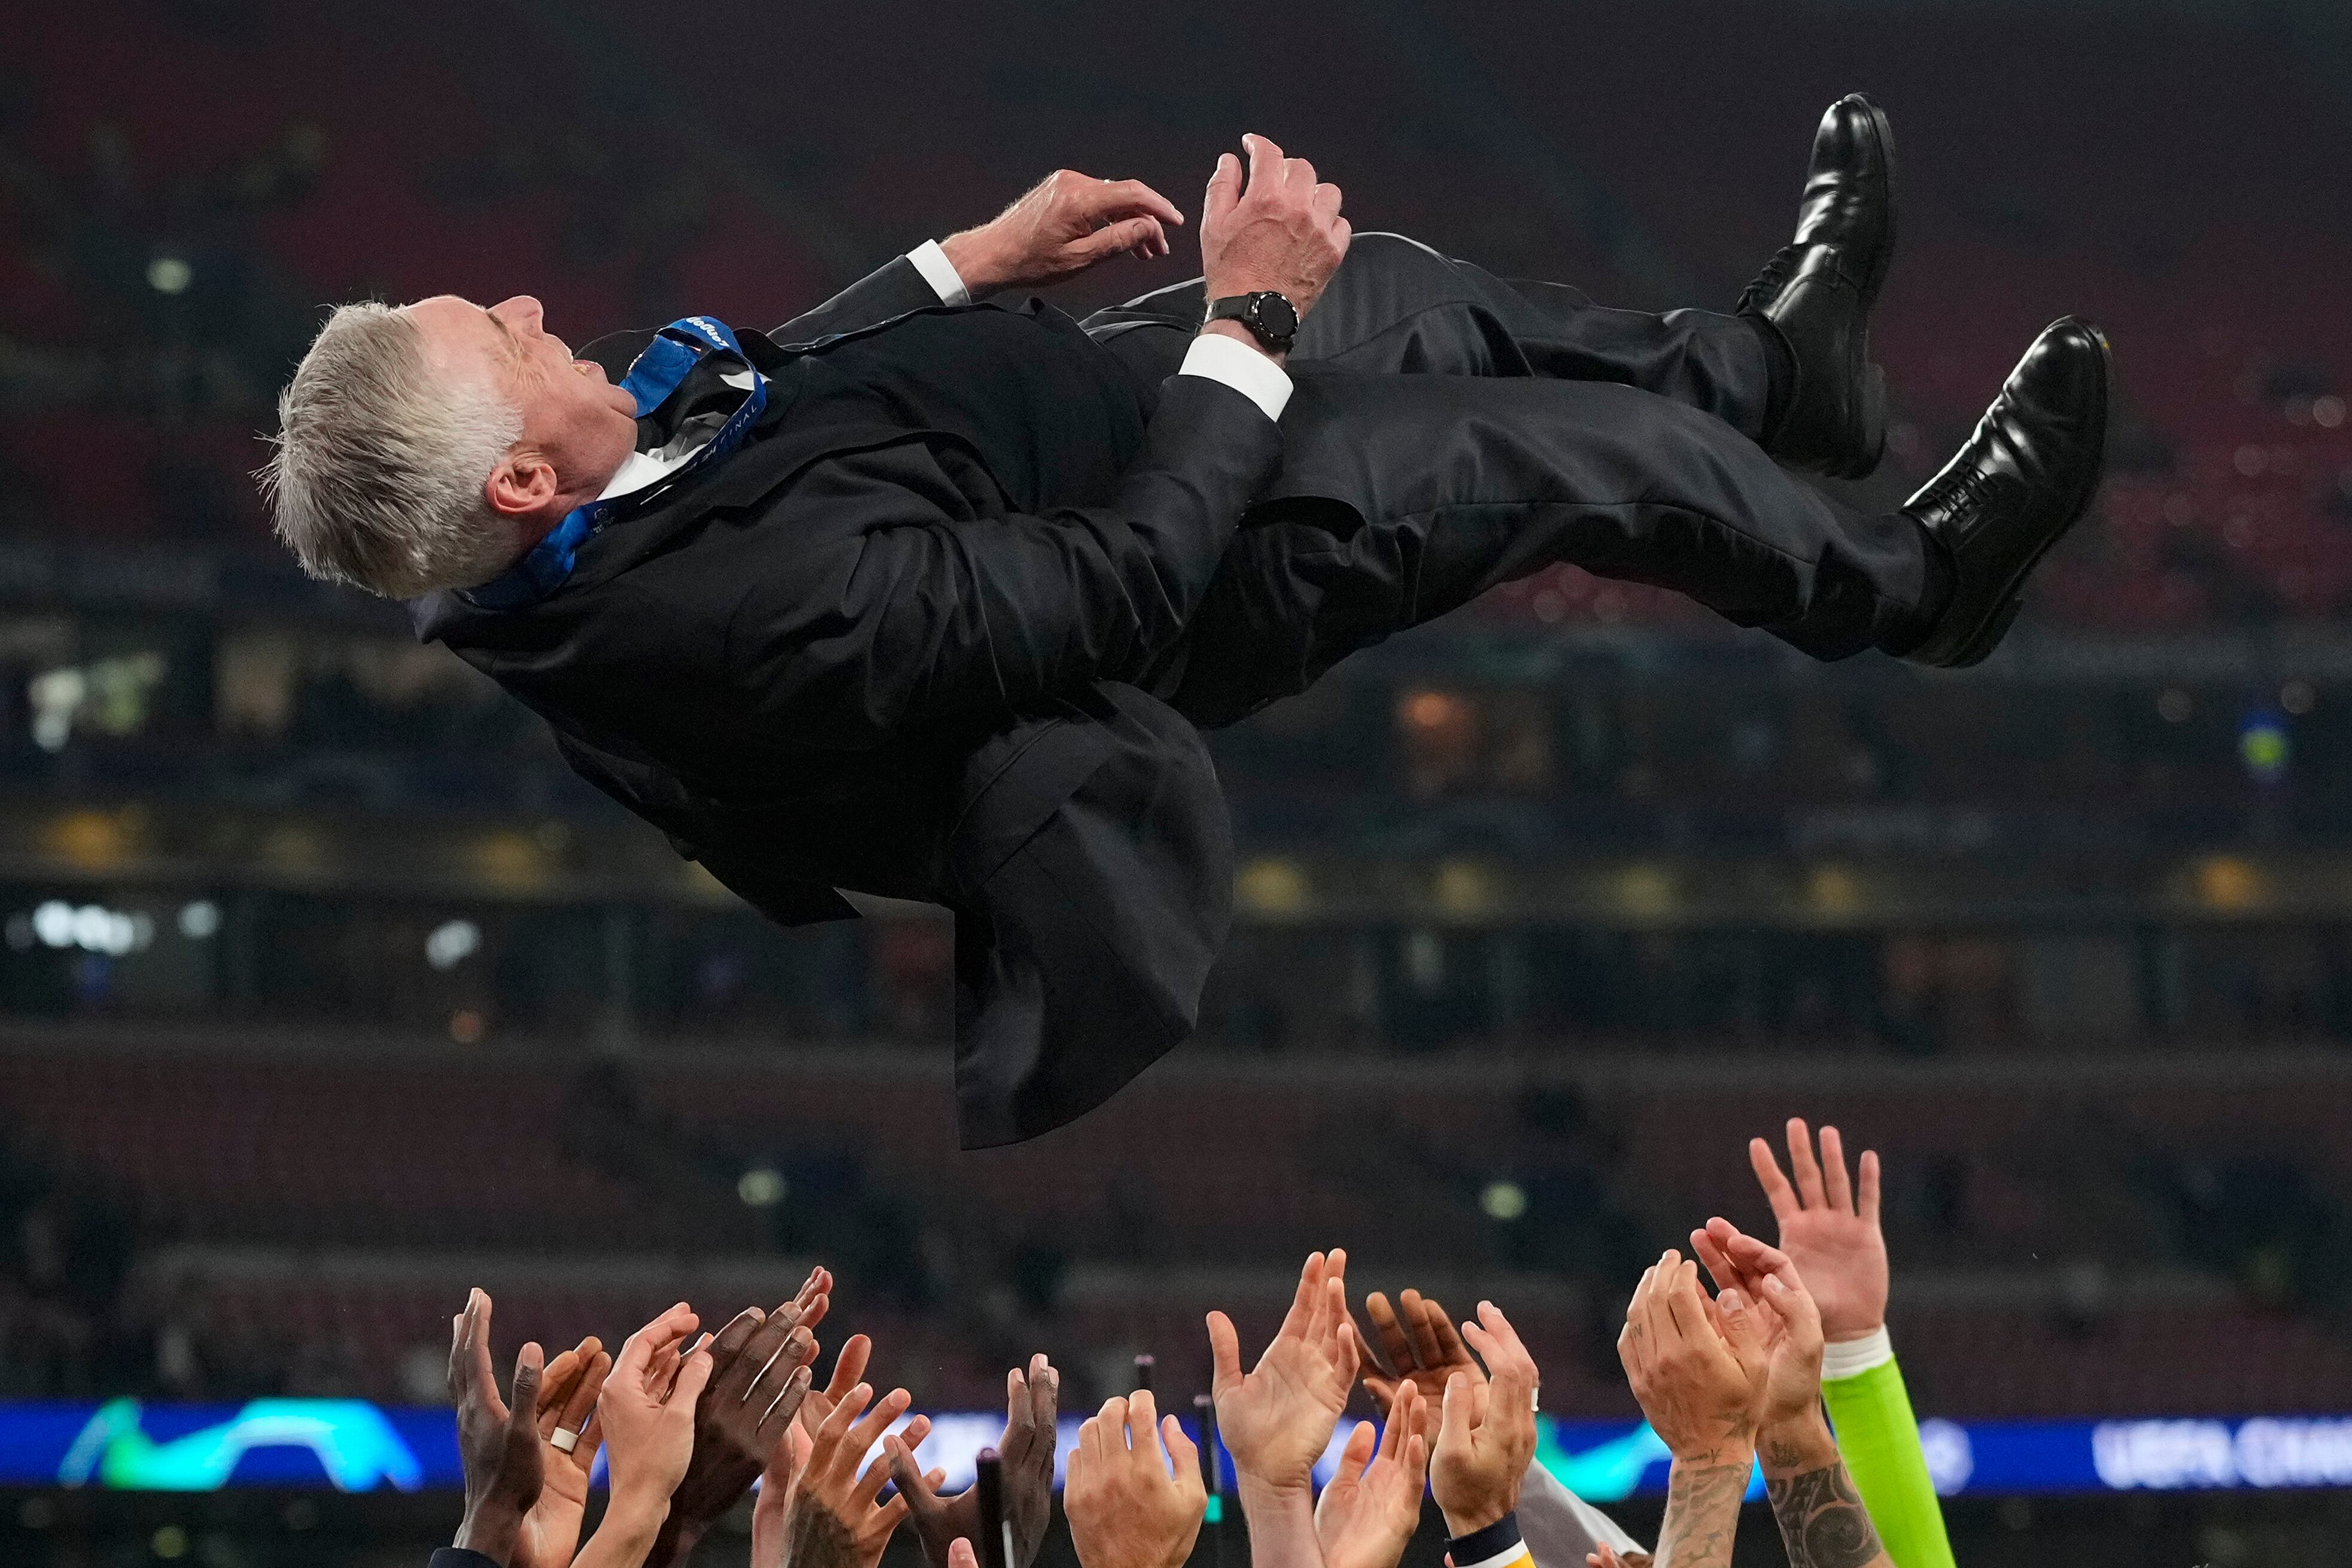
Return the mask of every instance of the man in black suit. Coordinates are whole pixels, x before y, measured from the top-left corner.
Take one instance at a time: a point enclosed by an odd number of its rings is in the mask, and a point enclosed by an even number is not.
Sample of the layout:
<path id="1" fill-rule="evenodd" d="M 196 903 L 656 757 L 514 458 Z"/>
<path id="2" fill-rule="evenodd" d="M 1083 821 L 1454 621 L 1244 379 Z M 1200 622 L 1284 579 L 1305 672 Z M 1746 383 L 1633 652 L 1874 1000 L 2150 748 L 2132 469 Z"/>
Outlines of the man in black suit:
<path id="1" fill-rule="evenodd" d="M 959 1125 L 968 1147 L 1031 1137 L 1097 1104 L 1188 1032 L 1228 921 L 1233 852 L 1217 782 L 1198 734 L 1302 689 L 1348 653 L 1555 561 L 1672 588 L 1824 658 L 1876 648 L 1934 666 L 1972 664 L 2006 631 L 2031 567 L 2087 506 L 2098 479 L 2108 371 L 2100 334 L 2068 318 L 2036 341 L 1965 448 L 1899 511 L 1863 515 L 1784 470 L 1866 473 L 1883 447 L 1884 381 L 1867 356 L 1867 319 L 1892 256 L 1891 141 L 1884 115 L 1857 96 L 1832 107 L 1817 135 L 1797 234 L 1728 313 L 1607 310 L 1558 284 L 1507 282 L 1396 236 L 1350 237 L 1338 189 L 1259 136 L 1220 161 L 1202 209 L 1203 279 L 1077 321 L 1040 302 L 1000 310 L 966 298 L 1051 280 L 1123 250 L 1162 251 L 1177 209 L 1141 185 L 1056 174 L 991 224 L 912 253 L 773 333 L 734 332 L 705 317 L 594 344 L 576 362 L 528 300 L 344 308 L 326 326 L 285 395 L 275 483 L 280 531 L 312 573 L 413 599 L 419 636 L 446 643 L 547 719 L 570 763 L 770 916 L 788 923 L 850 915 L 841 889 L 941 902 L 957 916 Z"/>

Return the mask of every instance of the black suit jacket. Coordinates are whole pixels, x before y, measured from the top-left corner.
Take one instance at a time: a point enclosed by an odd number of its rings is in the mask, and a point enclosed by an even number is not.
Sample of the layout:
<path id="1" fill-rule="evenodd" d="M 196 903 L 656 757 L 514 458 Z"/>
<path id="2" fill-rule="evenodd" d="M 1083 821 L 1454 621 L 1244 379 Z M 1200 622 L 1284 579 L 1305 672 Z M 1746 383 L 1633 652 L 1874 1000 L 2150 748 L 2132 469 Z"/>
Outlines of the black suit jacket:
<path id="1" fill-rule="evenodd" d="M 1193 727 L 1134 683 L 1177 641 L 1244 508 L 1280 466 L 1278 427 L 1241 393 L 1198 376 L 1148 386 L 1057 310 L 943 306 L 903 258 L 772 334 L 740 334 L 772 386 L 754 438 L 727 460 L 683 479 L 582 546 L 572 577 L 536 605 L 494 612 L 443 593 L 413 606 L 420 637 L 443 641 L 546 718 L 573 768 L 655 825 L 744 899 L 786 924 L 854 914 L 836 889 L 941 902 L 957 916 L 959 1127 L 967 1148 L 1013 1142 L 1059 1125 L 1104 1099 L 1192 1030 L 1202 984 L 1228 922 L 1233 849 L 1213 770 Z M 591 345 L 617 377 L 646 334 Z"/>

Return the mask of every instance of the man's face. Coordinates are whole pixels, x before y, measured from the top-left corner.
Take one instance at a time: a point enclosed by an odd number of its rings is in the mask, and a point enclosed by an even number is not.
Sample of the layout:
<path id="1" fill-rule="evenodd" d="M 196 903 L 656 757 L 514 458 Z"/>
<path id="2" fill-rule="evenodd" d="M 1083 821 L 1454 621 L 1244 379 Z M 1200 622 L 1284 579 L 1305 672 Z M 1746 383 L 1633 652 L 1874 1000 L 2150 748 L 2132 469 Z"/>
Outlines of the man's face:
<path id="1" fill-rule="evenodd" d="M 524 426 L 520 442 L 491 483 L 491 500 L 502 510 L 551 511 L 556 516 L 598 495 L 635 445 L 635 405 L 630 395 L 613 384 L 601 366 L 573 359 L 568 345 L 544 329 L 541 302 L 528 295 L 510 298 L 487 309 L 454 296 L 438 296 L 404 307 L 423 335 L 428 360 L 437 373 L 458 377 L 486 377 L 523 414 Z M 530 479 L 536 461 L 554 470 L 552 492 L 519 510 L 501 479 Z"/>

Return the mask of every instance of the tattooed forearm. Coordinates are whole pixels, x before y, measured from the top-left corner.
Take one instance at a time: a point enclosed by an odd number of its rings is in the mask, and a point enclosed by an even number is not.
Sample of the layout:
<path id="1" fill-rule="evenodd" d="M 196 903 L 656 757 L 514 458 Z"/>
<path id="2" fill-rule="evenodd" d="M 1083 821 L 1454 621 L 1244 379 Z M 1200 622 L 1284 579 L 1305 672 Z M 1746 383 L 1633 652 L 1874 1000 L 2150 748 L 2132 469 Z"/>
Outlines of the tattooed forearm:
<path id="1" fill-rule="evenodd" d="M 845 1527 L 824 1506 L 813 1502 L 805 1494 L 796 1498 L 788 1528 L 789 1541 L 786 1561 L 793 1568 L 856 1568 L 858 1557 L 856 1547 Z"/>
<path id="2" fill-rule="evenodd" d="M 1785 1543 L 1791 1568 L 1865 1568 L 1888 1562 L 1869 1516 L 1842 1461 L 1819 1469 L 1767 1481 L 1767 1493 Z"/>
<path id="3" fill-rule="evenodd" d="M 1677 1461 L 1671 1471 L 1669 1495 L 1653 1568 L 1725 1568 L 1728 1563 L 1740 1506 L 1753 1468 L 1748 1463 L 1704 1465 Z"/>

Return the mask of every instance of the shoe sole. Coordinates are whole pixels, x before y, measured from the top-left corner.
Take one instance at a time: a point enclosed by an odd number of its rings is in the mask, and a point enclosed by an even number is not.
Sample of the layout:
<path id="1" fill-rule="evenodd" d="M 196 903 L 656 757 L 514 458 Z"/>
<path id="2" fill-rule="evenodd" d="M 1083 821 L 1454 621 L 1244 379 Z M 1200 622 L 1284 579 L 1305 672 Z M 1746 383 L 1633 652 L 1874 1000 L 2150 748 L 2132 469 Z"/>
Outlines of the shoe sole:
<path id="1" fill-rule="evenodd" d="M 2104 479 L 2113 374 L 2111 346 L 2104 331 L 2091 325 L 2090 330 L 2099 349 L 2101 364 L 2097 416 L 2101 434 L 2100 455 L 2063 522 L 2050 532 L 2017 572 L 2012 592 L 1952 658 L 1937 662 L 1941 668 L 1965 668 L 1979 664 L 1990 656 L 2021 613 L 2024 603 L 2023 588 L 2042 558 L 2086 515 Z"/>

